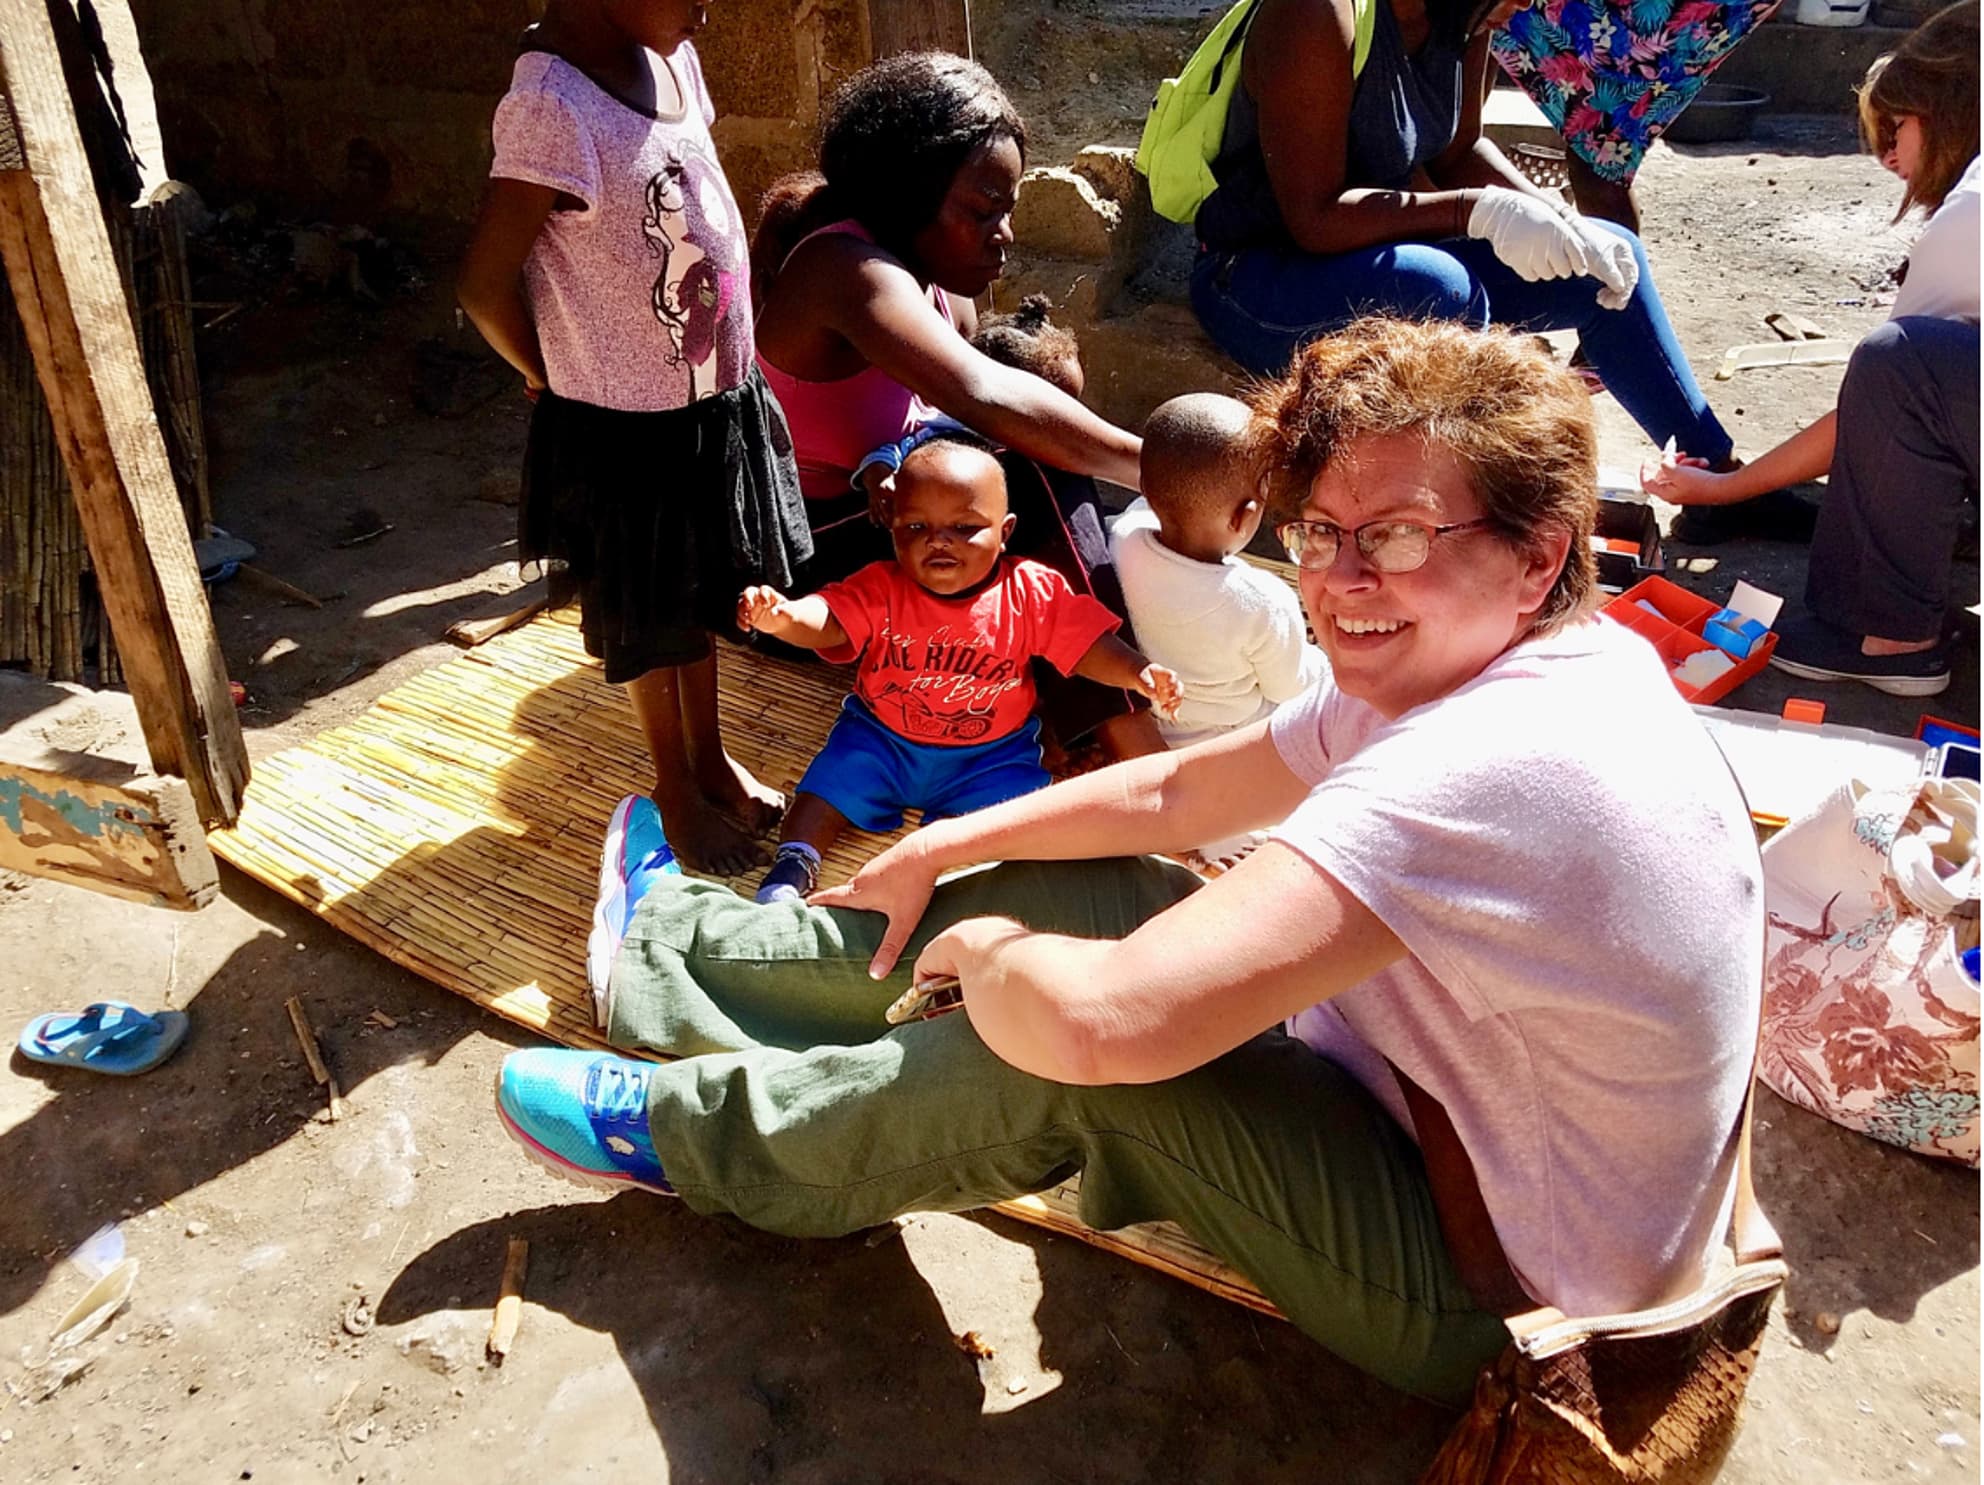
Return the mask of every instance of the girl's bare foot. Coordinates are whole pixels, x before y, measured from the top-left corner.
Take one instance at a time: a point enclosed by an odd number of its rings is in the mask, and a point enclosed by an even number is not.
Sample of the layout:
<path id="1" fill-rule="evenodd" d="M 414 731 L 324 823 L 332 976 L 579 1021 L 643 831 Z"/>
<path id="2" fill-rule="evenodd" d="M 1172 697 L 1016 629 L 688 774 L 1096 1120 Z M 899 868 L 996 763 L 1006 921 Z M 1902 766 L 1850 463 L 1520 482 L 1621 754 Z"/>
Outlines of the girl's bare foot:
<path id="1" fill-rule="evenodd" d="M 654 797 L 662 812 L 668 842 L 686 869 L 708 875 L 736 878 L 764 866 L 770 858 L 765 848 L 720 809 L 692 790 L 687 799 L 663 801 L 659 790 Z"/>
<path id="2" fill-rule="evenodd" d="M 753 838 L 768 834 L 778 826 L 785 813 L 786 799 L 781 793 L 758 780 L 750 771 L 723 750 L 710 768 L 698 768 L 697 783 L 706 802 L 727 817 Z"/>

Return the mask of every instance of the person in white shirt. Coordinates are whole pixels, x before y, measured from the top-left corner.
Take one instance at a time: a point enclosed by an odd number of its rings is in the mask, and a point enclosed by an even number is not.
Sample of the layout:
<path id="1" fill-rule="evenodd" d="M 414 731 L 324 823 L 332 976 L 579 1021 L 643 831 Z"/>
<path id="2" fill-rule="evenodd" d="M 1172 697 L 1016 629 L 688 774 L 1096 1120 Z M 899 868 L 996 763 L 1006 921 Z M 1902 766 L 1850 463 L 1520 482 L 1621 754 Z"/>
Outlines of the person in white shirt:
<path id="1" fill-rule="evenodd" d="M 1371 318 L 1312 344 L 1254 400 L 1270 505 L 1334 676 L 1264 720 L 1188 748 L 1132 759 L 915 832 L 803 907 L 760 908 L 716 885 L 648 872 L 612 965 L 607 1040 L 679 1056 L 666 1064 L 591 1050 L 527 1049 L 505 1059 L 496 1094 L 502 1122 L 528 1156 L 585 1182 L 652 1189 L 790 1236 L 846 1234 L 916 1210 L 967 1210 L 1080 1175 L 1082 1217 L 1099 1229 L 1168 1217 L 1243 1272 L 1302 1330 L 1398 1388 L 1458 1402 L 1509 1339 L 1500 1317 L 1546 1303 L 1584 1317 L 1635 1310 L 1694 1292 L 1722 1244 L 1761 1002 L 1763 887 L 1755 834 L 1734 779 L 1646 641 L 1595 613 L 1596 436 L 1589 395 L 1525 335 Z M 1263 826 L 1271 839 L 1212 882 L 1146 854 Z M 895 997 L 940 975 L 958 979 L 962 1012 L 886 1026 Z"/>
<path id="2" fill-rule="evenodd" d="M 1644 477 L 1649 492 L 1693 508 L 1729 507 L 1831 472 L 1814 534 L 1805 595 L 1808 612 L 1782 623 L 1772 666 L 1808 680 L 1855 680 L 1894 695 L 1929 697 L 1950 684 L 1954 643 L 1945 621 L 1951 602 L 1953 556 L 1963 512 L 1977 503 L 1979 488 L 1979 3 L 1965 0 L 1924 22 L 1894 53 L 1873 63 L 1858 95 L 1862 139 L 1905 184 L 1897 221 L 1919 206 L 1931 215 L 1909 255 L 1890 319 L 1855 347 L 1834 410 L 1747 466 L 1717 474 L 1683 460 Z M 1680 520 L 1713 511 L 1690 509 Z"/>
<path id="3" fill-rule="evenodd" d="M 1264 509 L 1248 450 L 1249 411 L 1244 403 L 1218 393 L 1194 393 L 1172 399 L 1153 411 L 1143 432 L 1141 496 L 1110 524 L 1110 549 L 1132 627 L 1150 658 L 1176 671 L 1184 695 L 1175 717 L 1156 720 L 1168 748 L 1184 747 L 1265 719 L 1279 705 L 1309 690 L 1328 673 L 1321 651 L 1308 641 L 1300 602 L 1286 582 L 1243 561 L 1238 555 L 1258 532 Z M 1198 853 L 1206 865 L 1229 866 L 1247 847 L 1246 837 L 1202 844 Z"/>

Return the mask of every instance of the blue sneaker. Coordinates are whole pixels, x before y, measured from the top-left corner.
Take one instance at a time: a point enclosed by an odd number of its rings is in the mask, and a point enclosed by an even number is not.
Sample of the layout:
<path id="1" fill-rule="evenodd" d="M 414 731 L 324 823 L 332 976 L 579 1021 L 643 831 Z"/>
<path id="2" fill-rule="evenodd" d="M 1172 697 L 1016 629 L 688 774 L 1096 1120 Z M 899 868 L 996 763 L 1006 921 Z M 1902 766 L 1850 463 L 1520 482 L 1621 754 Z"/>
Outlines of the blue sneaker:
<path id="1" fill-rule="evenodd" d="M 666 839 L 660 812 L 650 797 L 630 794 L 619 802 L 610 818 L 601 863 L 598 894 L 588 946 L 587 976 L 592 995 L 597 1026 L 607 1027 L 610 1009 L 609 981 L 613 963 L 639 901 L 660 875 L 681 875 L 681 869 Z"/>
<path id="2" fill-rule="evenodd" d="M 501 1066 L 495 1088 L 497 1111 L 504 1128 L 529 1156 L 561 1177 L 582 1185 L 615 1190 L 630 1186 L 672 1196 L 651 1141 L 647 1119 L 647 1090 L 655 1064 L 605 1053 L 564 1049 L 532 1049 L 509 1054 Z"/>

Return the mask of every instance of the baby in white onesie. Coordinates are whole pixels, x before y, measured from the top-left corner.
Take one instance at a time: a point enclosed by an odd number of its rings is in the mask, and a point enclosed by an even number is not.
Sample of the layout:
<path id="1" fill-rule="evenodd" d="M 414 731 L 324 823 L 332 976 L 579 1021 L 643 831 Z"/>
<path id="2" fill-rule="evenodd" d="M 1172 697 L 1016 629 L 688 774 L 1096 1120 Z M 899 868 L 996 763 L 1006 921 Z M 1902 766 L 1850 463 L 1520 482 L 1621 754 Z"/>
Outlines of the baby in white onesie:
<path id="1" fill-rule="evenodd" d="M 1288 584 L 1238 558 L 1262 523 L 1263 506 L 1247 452 L 1248 410 L 1232 397 L 1200 392 L 1172 399 L 1153 412 L 1143 432 L 1140 497 L 1111 523 L 1111 551 L 1132 626 L 1148 657 L 1177 671 L 1184 698 L 1174 718 L 1157 718 L 1167 746 L 1178 748 L 1257 722 L 1328 675 L 1322 652 L 1308 642 L 1301 604 Z M 1201 855 L 1214 864 L 1233 858 L 1240 842 L 1218 842 L 1201 848 Z"/>

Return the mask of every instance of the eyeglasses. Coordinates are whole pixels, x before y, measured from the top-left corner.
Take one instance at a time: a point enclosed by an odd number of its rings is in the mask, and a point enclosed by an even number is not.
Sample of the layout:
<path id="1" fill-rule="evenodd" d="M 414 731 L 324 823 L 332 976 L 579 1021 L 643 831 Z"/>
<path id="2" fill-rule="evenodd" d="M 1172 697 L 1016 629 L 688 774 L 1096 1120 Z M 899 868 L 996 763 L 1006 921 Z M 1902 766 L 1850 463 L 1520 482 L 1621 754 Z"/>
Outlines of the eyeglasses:
<path id="1" fill-rule="evenodd" d="M 1349 532 L 1360 554 L 1375 570 L 1392 575 L 1415 571 L 1426 563 L 1434 538 L 1492 524 L 1487 517 L 1437 526 L 1397 519 L 1368 522 Z M 1304 570 L 1321 571 L 1333 566 L 1347 530 L 1326 520 L 1294 520 L 1279 525 L 1275 530 L 1291 561 Z"/>

